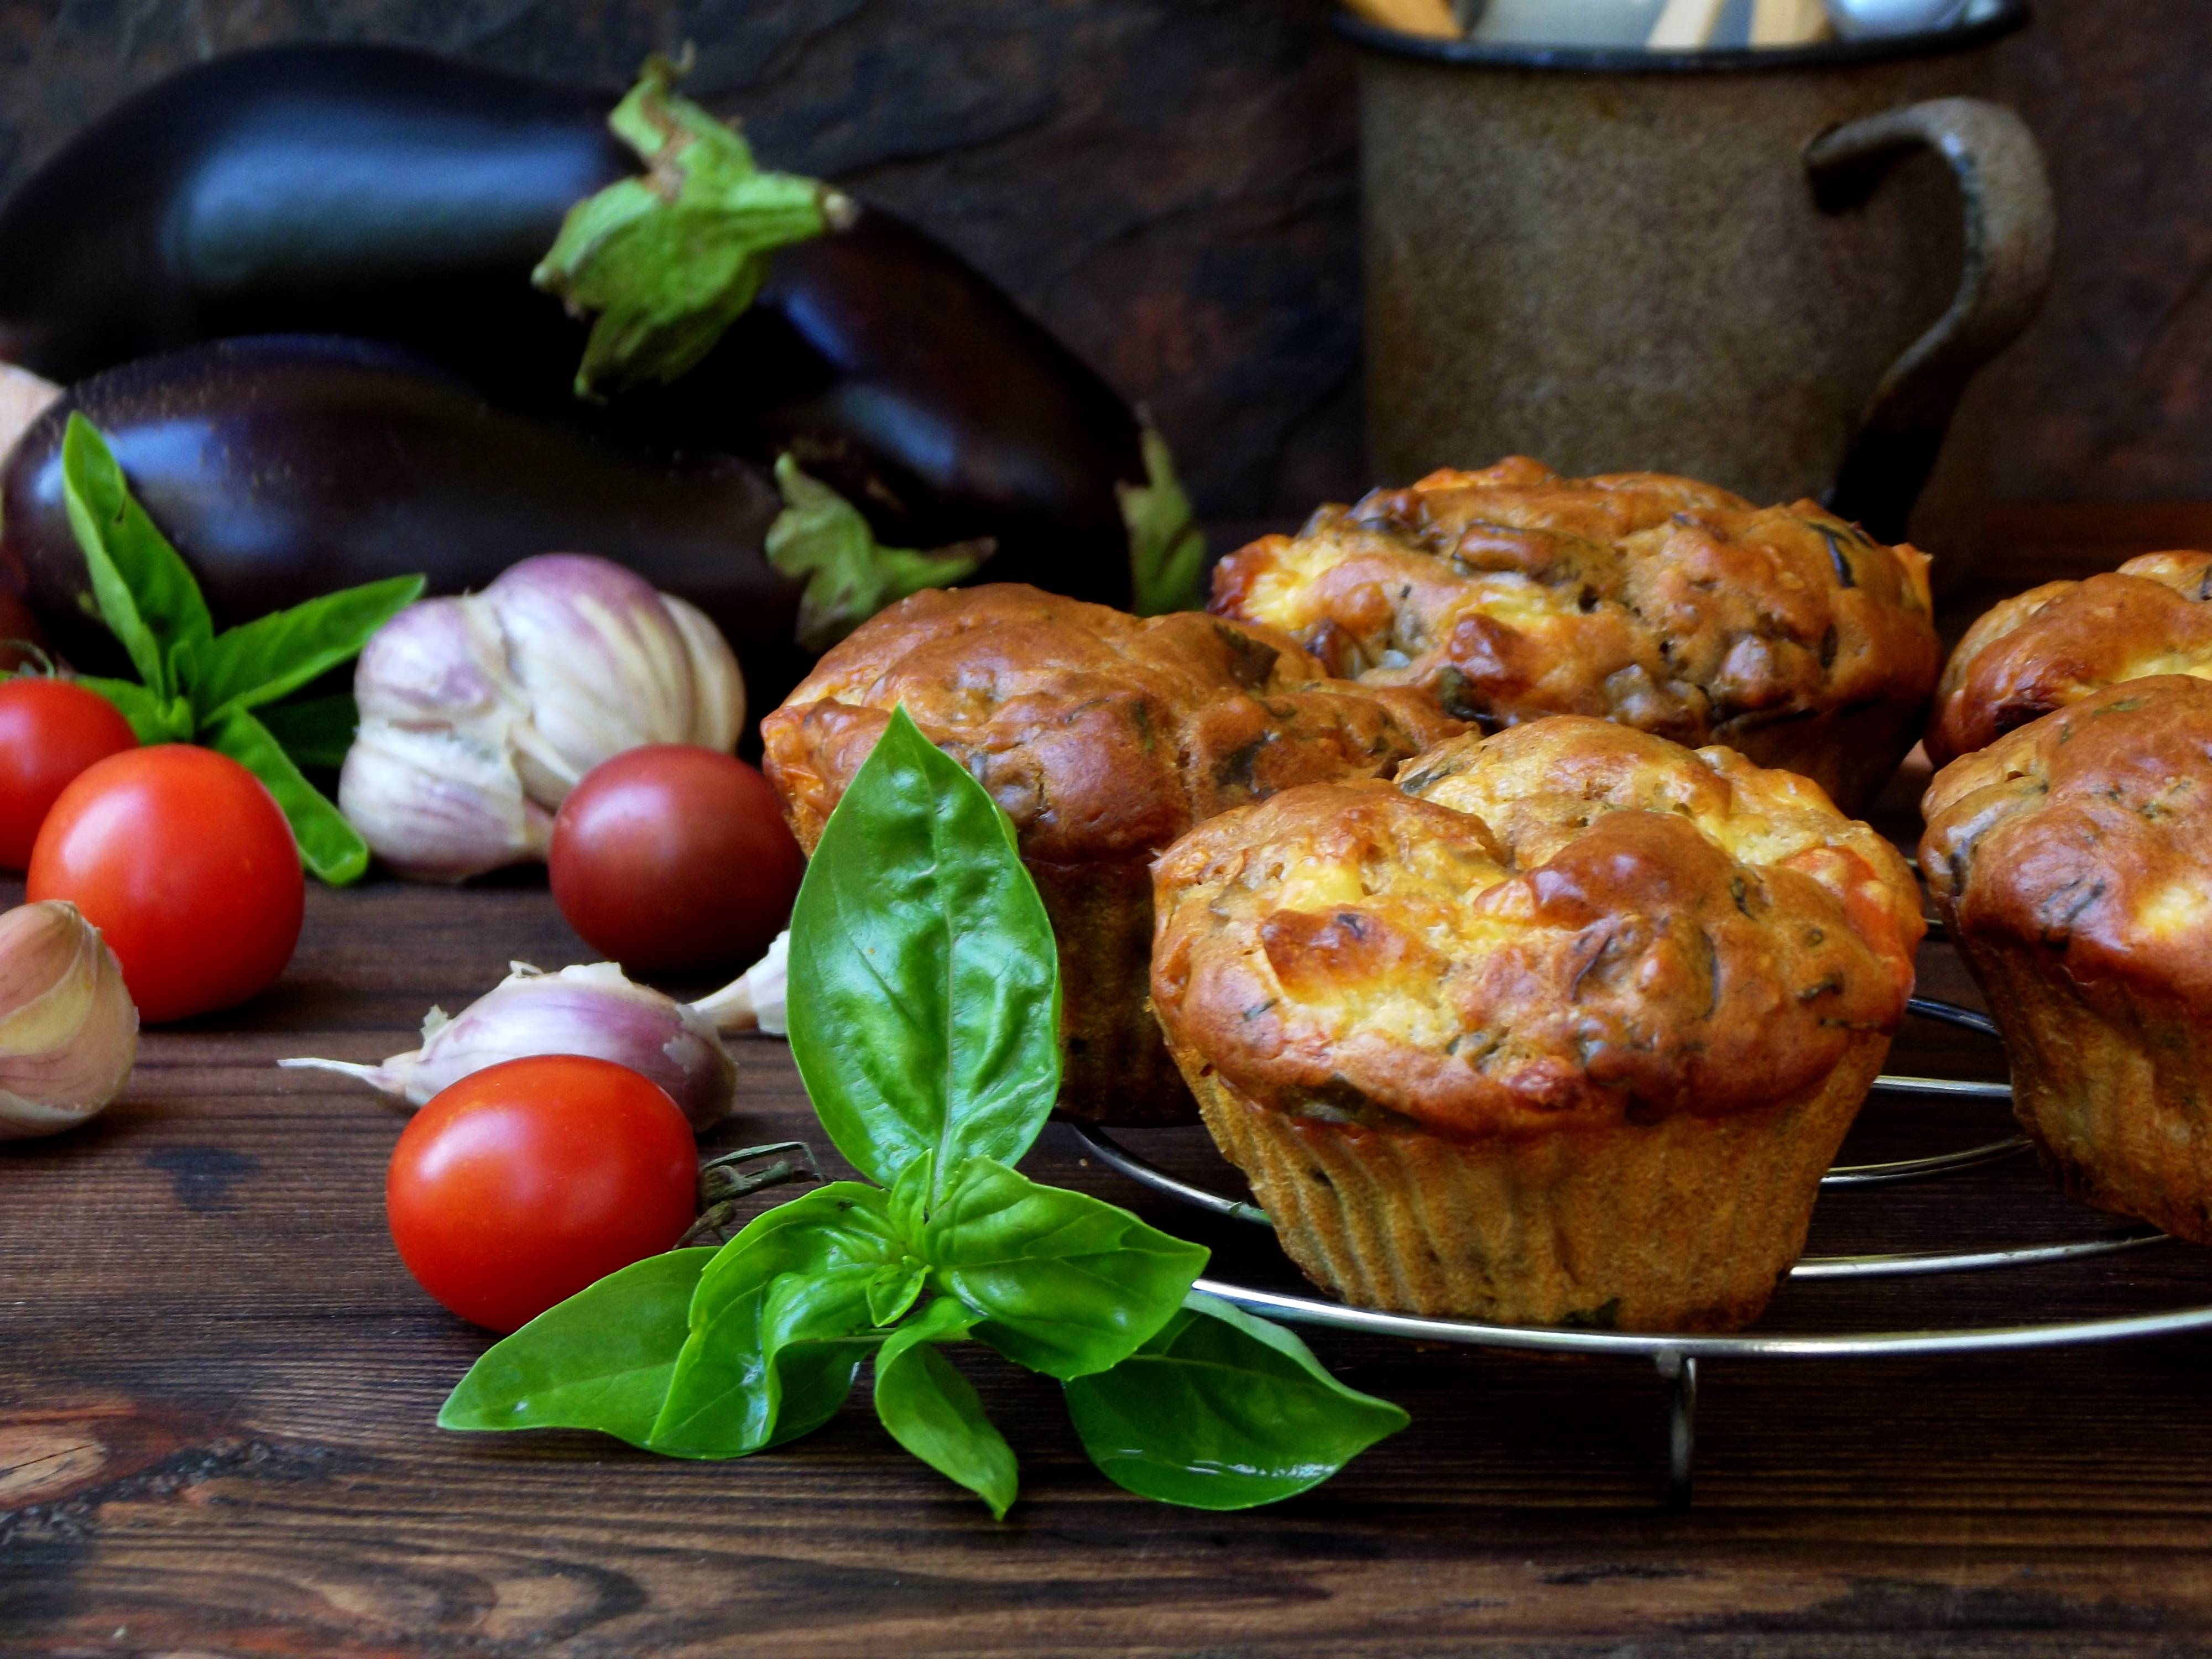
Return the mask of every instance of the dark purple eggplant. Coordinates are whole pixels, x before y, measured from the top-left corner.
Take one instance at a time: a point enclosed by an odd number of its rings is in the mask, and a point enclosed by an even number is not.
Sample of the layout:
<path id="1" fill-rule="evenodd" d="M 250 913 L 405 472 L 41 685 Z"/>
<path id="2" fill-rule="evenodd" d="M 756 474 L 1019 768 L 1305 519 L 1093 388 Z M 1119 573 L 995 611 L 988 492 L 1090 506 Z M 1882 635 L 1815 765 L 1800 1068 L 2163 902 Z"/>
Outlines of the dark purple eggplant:
<path id="1" fill-rule="evenodd" d="M 106 434 L 136 495 L 196 574 L 221 628 L 341 586 L 404 573 L 425 573 L 434 594 L 482 586 L 517 559 L 551 550 L 589 551 L 616 560 L 704 609 L 738 649 L 755 708 L 772 708 L 805 670 L 793 639 L 800 589 L 766 562 L 762 541 L 781 504 L 773 483 L 753 464 L 727 456 L 684 465 L 655 464 L 611 449 L 568 426 L 496 410 L 459 380 L 392 347 L 332 337 L 283 337 L 227 341 L 146 358 L 80 382 L 26 433 L 0 474 L 0 577 L 26 599 L 54 646 L 82 669 L 124 672 L 119 649 L 89 613 L 88 575 L 62 501 L 59 444 L 70 413 L 82 413 Z"/>
<path id="2" fill-rule="evenodd" d="M 615 100 L 393 47 L 328 43 L 276 47 L 216 59 L 161 81 L 95 122 L 27 179 L 0 210 L 0 356 L 64 383 L 150 352 L 217 338 L 287 331 L 349 335 L 398 344 L 455 372 L 501 407 L 575 421 L 667 453 L 714 449 L 761 459 L 784 447 L 866 511 L 884 542 L 916 547 L 992 536 L 1000 549 L 986 574 L 1123 605 L 1130 599 L 1129 548 L 1115 486 L 1146 480 L 1139 422 L 1111 387 L 985 277 L 919 229 L 867 208 L 846 228 L 778 252 L 757 301 L 708 358 L 671 386 L 624 395 L 604 409 L 578 402 L 568 389 L 588 330 L 529 282 L 571 205 L 640 167 L 605 125 Z"/>

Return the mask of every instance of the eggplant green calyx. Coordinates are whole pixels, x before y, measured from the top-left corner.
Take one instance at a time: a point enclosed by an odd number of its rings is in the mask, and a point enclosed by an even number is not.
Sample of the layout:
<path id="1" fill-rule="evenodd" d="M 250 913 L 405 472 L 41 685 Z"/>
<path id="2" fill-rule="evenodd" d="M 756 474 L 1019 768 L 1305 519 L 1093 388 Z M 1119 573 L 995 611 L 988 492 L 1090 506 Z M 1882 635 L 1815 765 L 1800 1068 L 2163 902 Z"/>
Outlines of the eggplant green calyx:
<path id="1" fill-rule="evenodd" d="M 950 586 L 974 574 L 995 550 L 995 542 L 988 537 L 927 551 L 880 546 L 863 514 L 836 492 L 804 472 L 787 453 L 776 460 L 775 477 L 786 506 L 764 538 L 766 556 L 778 572 L 804 583 L 796 630 L 798 643 L 816 653 L 825 650 L 884 607 L 926 587 Z"/>
<path id="2" fill-rule="evenodd" d="M 351 738 L 356 716 L 350 696 L 301 699 L 293 694 L 354 658 L 382 623 L 421 596 L 426 582 L 421 574 L 393 578 L 329 593 L 218 633 L 199 587 L 183 560 L 133 497 L 106 440 L 80 414 L 70 414 L 61 449 L 64 506 L 89 576 L 91 607 L 122 645 L 140 680 L 81 679 L 118 708 L 142 743 L 198 743 L 246 765 L 268 788 L 290 823 L 306 868 L 327 884 L 345 885 L 365 872 L 369 853 L 361 836 L 302 774 L 301 765 L 334 764 Z"/>
<path id="3" fill-rule="evenodd" d="M 647 173 L 610 185 L 572 207 L 553 246 L 532 272 L 533 285 L 560 297 L 573 315 L 595 317 L 574 386 L 579 397 L 596 399 L 632 386 L 676 380 L 702 360 L 759 293 L 772 252 L 850 222 L 857 210 L 848 198 L 813 179 L 759 170 L 741 133 L 672 89 L 684 67 L 656 54 L 609 118 L 610 129 L 646 162 Z"/>
<path id="4" fill-rule="evenodd" d="M 1145 484 L 1117 483 L 1115 488 L 1128 538 L 1133 611 L 1141 617 L 1205 608 L 1200 581 L 1207 548 L 1188 496 L 1177 480 L 1170 448 L 1159 433 L 1148 425 L 1140 434 L 1147 481 Z"/>
<path id="5" fill-rule="evenodd" d="M 839 1181 L 758 1214 L 719 1252 L 676 1251 L 604 1279 L 490 1349 L 455 1389 L 439 1419 L 448 1429 L 592 1428 L 671 1456 L 734 1458 L 799 1438 L 834 1417 L 871 1362 L 877 1416 L 896 1442 L 1004 1516 L 1018 1495 L 1018 1461 L 949 1349 L 981 1349 L 1060 1383 L 1079 1437 L 1108 1478 L 1142 1496 L 1211 1510 L 1249 1508 L 1304 1492 L 1407 1421 L 1401 1409 L 1337 1382 L 1293 1334 L 1194 1288 L 1208 1254 L 1094 1196 L 1039 1183 L 1011 1166 L 1029 1151 L 1052 1109 L 1059 1083 L 1060 989 L 1052 927 L 1006 816 L 963 766 L 932 744 L 901 707 L 847 788 L 817 845 L 792 918 L 788 1014 L 793 1056 L 832 1144 L 868 1181 Z"/>

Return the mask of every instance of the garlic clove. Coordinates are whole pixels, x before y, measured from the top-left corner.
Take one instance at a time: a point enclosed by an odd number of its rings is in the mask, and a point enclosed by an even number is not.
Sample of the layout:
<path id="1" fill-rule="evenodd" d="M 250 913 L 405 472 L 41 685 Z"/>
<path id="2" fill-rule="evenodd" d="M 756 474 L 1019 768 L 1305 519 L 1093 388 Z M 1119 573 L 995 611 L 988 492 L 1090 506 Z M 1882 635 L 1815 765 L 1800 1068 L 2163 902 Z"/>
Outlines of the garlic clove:
<path id="1" fill-rule="evenodd" d="M 135 1062 L 138 1019 L 112 951 L 71 903 L 46 900 L 0 914 L 0 1140 L 51 1134 L 87 1121 L 121 1093 Z"/>
<path id="2" fill-rule="evenodd" d="M 787 929 L 776 935 L 762 958 L 731 984 L 690 1006 L 694 1012 L 723 1033 L 752 1030 L 775 1036 L 787 1035 L 787 1007 L 790 931 Z"/>
<path id="3" fill-rule="evenodd" d="M 532 710 L 530 737 L 538 740 L 520 756 L 519 767 L 535 799 L 554 807 L 586 770 L 614 754 L 692 729 L 694 690 L 689 650 L 657 590 L 628 568 L 589 556 L 556 553 L 525 560 L 505 572 L 482 593 L 504 634 L 510 671 Z"/>
<path id="4" fill-rule="evenodd" d="M 550 840 L 552 814 L 528 798 L 507 749 L 489 747 L 460 732 L 444 728 L 421 730 L 364 720 L 342 766 L 337 799 L 340 809 L 374 852 L 400 873 L 418 879 L 453 881 L 544 855 Z"/>
<path id="5" fill-rule="evenodd" d="M 676 629 L 684 640 L 693 684 L 693 715 L 689 734 L 682 740 L 727 753 L 734 750 L 743 732 L 747 697 L 740 665 L 723 634 L 704 613 L 676 595 L 665 593 L 659 596 Z"/>
<path id="6" fill-rule="evenodd" d="M 362 719 L 414 726 L 448 726 L 471 734 L 488 747 L 503 747 L 510 725 L 527 718 L 528 708 L 507 672 L 504 642 L 497 619 L 477 599 L 465 597 L 419 600 L 392 617 L 374 635 L 356 661 L 354 691 Z"/>
<path id="7" fill-rule="evenodd" d="M 684 1004 L 628 979 L 614 963 L 568 966 L 552 975 L 519 963 L 501 983 L 452 1018 L 426 1020 L 422 1045 L 374 1066 L 313 1058 L 285 1059 L 283 1066 L 338 1072 L 419 1108 L 453 1082 L 489 1066 L 530 1055 L 566 1054 L 605 1059 L 639 1072 L 667 1091 L 696 1132 L 704 1130 L 726 1115 L 733 1103 L 738 1066 L 711 1024 Z"/>

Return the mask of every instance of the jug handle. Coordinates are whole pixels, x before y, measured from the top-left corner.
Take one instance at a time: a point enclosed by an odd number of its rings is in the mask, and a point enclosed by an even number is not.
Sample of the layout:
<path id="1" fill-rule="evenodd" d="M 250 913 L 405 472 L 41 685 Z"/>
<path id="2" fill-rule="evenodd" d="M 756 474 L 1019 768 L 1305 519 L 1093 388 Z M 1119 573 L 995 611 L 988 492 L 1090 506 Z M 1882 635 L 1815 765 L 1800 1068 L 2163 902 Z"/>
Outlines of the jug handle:
<path id="1" fill-rule="evenodd" d="M 1826 503 L 1885 543 L 1904 540 L 1906 518 L 1936 461 L 1951 416 L 1973 374 L 2027 328 L 2042 303 L 2051 276 L 2056 216 L 2043 152 L 2023 122 L 2009 110 L 1984 100 L 1954 96 L 1914 103 L 1827 130 L 1807 143 L 1802 156 L 1820 210 L 1840 213 L 1865 202 L 1897 161 L 1923 146 L 1943 156 L 1956 177 L 1965 217 L 1965 254 L 1960 283 L 1947 312 L 1893 362 L 1873 393 Z"/>

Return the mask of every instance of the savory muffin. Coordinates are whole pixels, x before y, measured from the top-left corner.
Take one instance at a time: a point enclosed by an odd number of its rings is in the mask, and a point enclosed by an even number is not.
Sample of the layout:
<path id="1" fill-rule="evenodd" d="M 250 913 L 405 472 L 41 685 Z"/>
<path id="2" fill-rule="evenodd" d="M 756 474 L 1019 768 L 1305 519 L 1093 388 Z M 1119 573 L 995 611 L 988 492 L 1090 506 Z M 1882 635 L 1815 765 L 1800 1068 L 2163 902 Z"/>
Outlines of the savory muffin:
<path id="1" fill-rule="evenodd" d="M 2015 1113 L 2069 1191 L 2100 1207 L 2146 1219 L 2168 1232 L 2207 1243 L 2212 1237 L 2212 684 L 2186 675 L 2158 675 L 2098 690 L 1943 768 L 1927 790 L 1921 864 L 1942 917 L 1985 994 L 2009 1051 Z"/>
<path id="2" fill-rule="evenodd" d="M 1908 546 L 1887 547 L 1811 502 L 1760 508 L 1723 489 L 1651 472 L 1566 479 L 1528 458 L 1511 457 L 1480 471 L 1438 471 L 1407 489 L 1374 491 L 1355 507 L 1323 507 L 1296 537 L 1268 536 L 1227 556 L 1215 572 L 1212 607 L 1218 613 L 1271 625 L 1296 638 L 1334 672 L 1370 685 L 1421 686 L 1449 713 L 1493 728 L 1558 712 L 1601 716 L 1689 744 L 1724 743 L 1763 765 L 1784 767 L 1814 779 L 1848 811 L 1863 808 L 1917 738 L 1940 661 L 1923 555 Z"/>
<path id="3" fill-rule="evenodd" d="M 1939 683 L 1935 718 L 1924 740 L 1931 760 L 1938 767 L 2107 685 L 2163 674 L 2212 675 L 2212 552 L 2169 551 L 2144 555 L 2087 580 L 2052 581 L 2006 599 L 1978 619 L 1955 647 Z"/>
<path id="4" fill-rule="evenodd" d="M 1562 716 L 1450 741 L 1404 764 L 1394 781 L 1311 785 L 1207 821 L 1177 842 L 1158 863 L 1153 1001 L 1216 1142 L 1246 1173 L 1290 1255 L 1316 1281 L 1354 1303 L 1413 1313 L 1647 1330 L 1733 1328 L 1755 1318 L 1801 1248 L 1819 1182 L 1877 1071 L 1908 996 L 1922 925 L 1913 878 L 1895 850 L 1798 775 L 1758 767 L 1718 745 L 1697 751 L 1595 718 Z"/>
<path id="5" fill-rule="evenodd" d="M 766 768 L 802 845 L 811 851 L 837 799 L 901 702 L 930 739 L 963 763 L 1009 814 L 1056 931 L 1062 963 L 1065 1055 L 1062 1109 L 1104 1124 L 1191 1121 L 1196 1113 L 1145 1002 L 1152 933 L 1151 860 L 1195 822 L 1295 783 L 1384 771 L 1462 726 L 1410 692 L 1371 690 L 1328 678 L 1313 658 L 1267 630 L 1188 612 L 1144 619 L 1017 584 L 921 592 L 876 616 L 830 651 L 763 726 Z"/>

